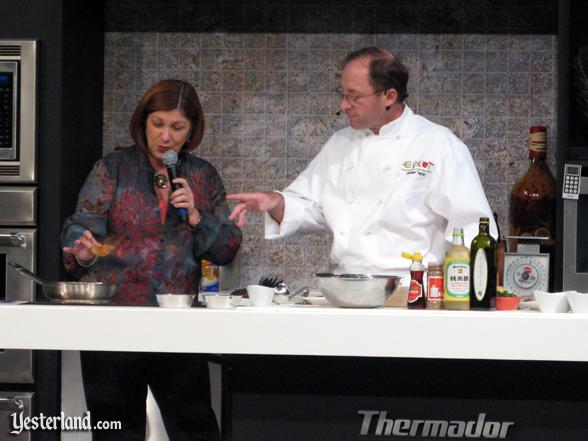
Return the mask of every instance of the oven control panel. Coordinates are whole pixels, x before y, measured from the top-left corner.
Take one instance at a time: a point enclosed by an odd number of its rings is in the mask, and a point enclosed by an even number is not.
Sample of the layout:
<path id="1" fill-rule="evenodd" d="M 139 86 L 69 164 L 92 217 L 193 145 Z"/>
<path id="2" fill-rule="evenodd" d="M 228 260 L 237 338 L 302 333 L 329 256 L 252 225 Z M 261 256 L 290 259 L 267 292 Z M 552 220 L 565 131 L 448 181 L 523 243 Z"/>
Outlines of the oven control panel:
<path id="1" fill-rule="evenodd" d="M 567 199 L 579 199 L 581 179 L 581 174 L 582 166 L 574 164 L 565 164 L 563 182 L 562 198 Z"/>
<path id="2" fill-rule="evenodd" d="M 13 142 L 12 125 L 13 103 L 12 99 L 14 90 L 13 85 L 13 74 L 8 72 L 0 72 L 0 148 L 8 148 L 12 146 Z"/>
<path id="3" fill-rule="evenodd" d="M 18 111 L 17 106 L 18 101 L 17 94 L 18 90 L 17 86 L 18 76 L 18 63 L 13 61 L 0 61 L 0 158 L 5 159 L 13 159 L 16 146 L 16 133 L 17 128 L 16 119 Z M 8 154 L 9 151 L 14 154 Z"/>

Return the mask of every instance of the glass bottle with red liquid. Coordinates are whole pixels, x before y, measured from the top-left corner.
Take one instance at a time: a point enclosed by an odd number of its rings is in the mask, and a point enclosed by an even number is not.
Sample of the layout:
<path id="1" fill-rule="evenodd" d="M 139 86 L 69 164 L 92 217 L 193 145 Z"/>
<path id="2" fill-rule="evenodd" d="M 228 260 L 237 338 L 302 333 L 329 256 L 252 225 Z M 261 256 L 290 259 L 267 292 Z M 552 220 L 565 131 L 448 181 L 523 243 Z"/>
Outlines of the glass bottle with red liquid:
<path id="1" fill-rule="evenodd" d="M 407 252 L 403 252 L 402 257 L 412 260 L 410 268 L 410 274 L 411 278 L 407 301 L 407 309 L 426 309 L 426 299 L 425 286 L 423 282 L 425 268 L 422 262 L 423 256 L 418 252 L 411 254 Z"/>

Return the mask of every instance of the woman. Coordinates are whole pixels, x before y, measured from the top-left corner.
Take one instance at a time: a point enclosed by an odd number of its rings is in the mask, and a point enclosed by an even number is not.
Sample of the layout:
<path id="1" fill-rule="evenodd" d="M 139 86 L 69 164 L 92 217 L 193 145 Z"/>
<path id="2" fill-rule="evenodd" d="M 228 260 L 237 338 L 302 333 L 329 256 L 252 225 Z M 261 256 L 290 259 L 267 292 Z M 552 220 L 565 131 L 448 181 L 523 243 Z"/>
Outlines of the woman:
<path id="1" fill-rule="evenodd" d="M 164 80 L 151 87 L 137 105 L 130 123 L 130 133 L 136 145 L 115 151 L 97 162 L 81 190 L 75 214 L 65 221 L 62 232 L 65 268 L 76 278 L 85 281 L 98 281 L 116 284 L 119 289 L 114 300 L 117 304 L 155 304 L 155 293 L 197 293 L 200 276 L 200 259 L 206 259 L 220 265 L 230 262 L 238 251 L 242 239 L 241 231 L 229 221 L 224 188 L 218 173 L 211 164 L 188 153 L 196 148 L 202 139 L 204 130 L 203 112 L 196 92 L 190 84 L 176 80 Z M 148 383 L 160 408 L 170 440 L 217 439 L 219 433 L 210 407 L 207 363 L 202 356 L 187 354 L 106 353 L 82 352 L 81 357 L 86 397 L 93 420 L 123 421 L 123 431 L 94 432 L 94 440 L 145 440 L 145 401 Z M 172 181 L 180 187 L 172 191 L 163 157 L 169 151 L 177 152 L 179 175 Z M 185 222 L 180 219 L 177 209 L 184 209 L 188 214 Z"/>

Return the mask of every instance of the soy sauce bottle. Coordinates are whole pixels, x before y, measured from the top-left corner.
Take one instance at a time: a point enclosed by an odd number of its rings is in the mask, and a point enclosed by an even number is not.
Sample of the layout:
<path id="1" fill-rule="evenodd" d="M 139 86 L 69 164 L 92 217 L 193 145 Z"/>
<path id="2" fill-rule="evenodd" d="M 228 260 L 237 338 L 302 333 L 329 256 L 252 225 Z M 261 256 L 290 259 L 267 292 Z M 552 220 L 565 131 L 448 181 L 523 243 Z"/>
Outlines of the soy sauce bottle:
<path id="1" fill-rule="evenodd" d="M 444 262 L 444 280 L 445 286 L 443 304 L 444 309 L 469 310 L 470 266 L 470 255 L 469 250 L 464 244 L 464 237 L 463 228 L 454 228 L 452 245 L 446 250 Z"/>
<path id="2" fill-rule="evenodd" d="M 410 269 L 411 278 L 407 301 L 407 309 L 426 309 L 426 298 L 425 287 L 423 281 L 425 268 L 422 263 L 423 257 L 419 252 L 412 254 L 403 251 L 402 257 L 413 260 Z"/>

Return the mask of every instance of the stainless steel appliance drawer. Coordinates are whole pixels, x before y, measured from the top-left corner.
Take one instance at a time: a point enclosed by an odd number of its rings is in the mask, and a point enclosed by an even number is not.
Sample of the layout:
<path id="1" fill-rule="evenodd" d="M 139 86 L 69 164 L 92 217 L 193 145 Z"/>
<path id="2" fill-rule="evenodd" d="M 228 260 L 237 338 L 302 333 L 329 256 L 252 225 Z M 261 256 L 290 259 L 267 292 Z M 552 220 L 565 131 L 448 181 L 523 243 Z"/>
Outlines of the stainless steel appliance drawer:
<path id="1" fill-rule="evenodd" d="M 9 433 L 13 430 L 18 429 L 18 423 L 22 414 L 22 418 L 31 417 L 33 392 L 0 392 L 0 441 L 31 441 L 31 432 L 24 430 L 17 435 Z M 13 428 L 13 419 L 16 418 L 17 426 Z"/>
<path id="2" fill-rule="evenodd" d="M 36 224 L 37 210 L 36 212 L 37 191 L 36 187 L 25 186 L 17 187 L 4 186 L 0 188 L 0 207 L 3 207 L 0 211 L 0 225 L 5 225 L 32 226 Z"/>

